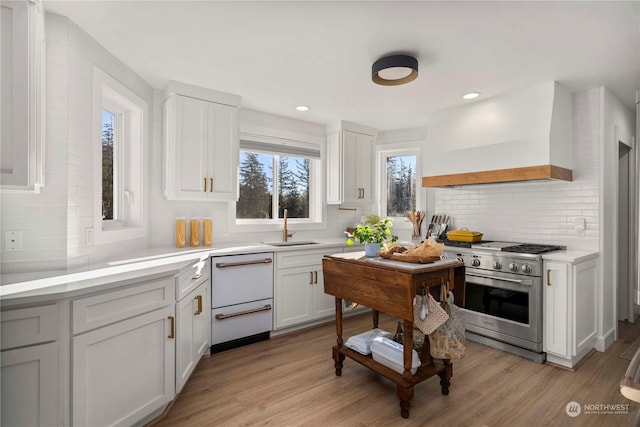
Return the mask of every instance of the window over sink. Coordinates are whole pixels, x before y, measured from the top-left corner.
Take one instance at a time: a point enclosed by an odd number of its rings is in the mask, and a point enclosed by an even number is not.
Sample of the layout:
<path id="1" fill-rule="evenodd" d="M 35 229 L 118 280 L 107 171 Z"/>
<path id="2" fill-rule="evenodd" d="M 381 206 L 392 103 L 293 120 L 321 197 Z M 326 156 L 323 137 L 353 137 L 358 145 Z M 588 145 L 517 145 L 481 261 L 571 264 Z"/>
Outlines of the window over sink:
<path id="1" fill-rule="evenodd" d="M 323 222 L 321 205 L 322 189 L 321 170 L 322 166 L 320 145 L 286 139 L 253 135 L 241 135 L 238 177 L 239 195 L 235 208 L 236 225 L 280 225 L 284 216 L 284 209 L 288 210 L 289 224 L 310 224 Z"/>

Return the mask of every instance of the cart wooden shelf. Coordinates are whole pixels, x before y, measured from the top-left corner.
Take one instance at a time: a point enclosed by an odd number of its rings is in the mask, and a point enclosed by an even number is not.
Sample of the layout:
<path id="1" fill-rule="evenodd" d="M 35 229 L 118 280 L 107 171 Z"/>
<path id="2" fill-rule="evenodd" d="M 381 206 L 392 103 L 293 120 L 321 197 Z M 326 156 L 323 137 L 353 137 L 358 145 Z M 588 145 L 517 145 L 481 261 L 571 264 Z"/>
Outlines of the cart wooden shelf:
<path id="1" fill-rule="evenodd" d="M 333 355 L 336 376 L 342 376 L 343 360 L 347 357 L 369 368 L 394 382 L 400 399 L 401 417 L 408 418 L 415 385 L 435 375 L 439 375 L 442 394 L 448 395 L 453 363 L 449 360 L 433 360 L 429 353 L 428 337 L 426 337 L 420 355 L 421 364 L 415 374 L 410 374 L 413 344 L 413 303 L 415 295 L 425 286 L 434 297 L 439 298 L 441 284 L 447 284 L 454 294 L 456 305 L 463 306 L 465 280 L 464 263 L 457 261 L 440 261 L 428 264 L 414 264 L 374 257 L 365 257 L 363 252 L 349 252 L 323 257 L 323 272 L 325 293 L 335 296 L 337 341 L 333 349 Z M 402 319 L 404 331 L 403 350 L 404 373 L 400 374 L 373 360 L 371 356 L 361 354 L 343 345 L 342 330 L 342 300 L 354 302 L 371 308 L 373 313 L 373 327 L 377 329 L 379 313 L 382 312 Z"/>

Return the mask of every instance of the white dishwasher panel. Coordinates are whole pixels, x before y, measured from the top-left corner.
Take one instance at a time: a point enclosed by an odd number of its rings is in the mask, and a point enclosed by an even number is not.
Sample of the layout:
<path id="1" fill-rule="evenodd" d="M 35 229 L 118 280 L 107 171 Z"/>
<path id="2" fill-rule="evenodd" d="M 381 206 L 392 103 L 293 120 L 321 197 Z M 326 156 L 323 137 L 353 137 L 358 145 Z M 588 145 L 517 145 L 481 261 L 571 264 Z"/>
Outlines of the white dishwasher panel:
<path id="1" fill-rule="evenodd" d="M 211 295 L 213 308 L 226 306 L 273 298 L 273 253 L 260 253 L 256 254 L 238 255 L 218 257 L 211 257 L 211 280 L 212 288 Z"/>
<path id="2" fill-rule="evenodd" d="M 272 311 L 273 299 L 265 299 L 226 307 L 214 308 L 212 312 L 212 345 L 218 344 L 270 331 L 272 328 Z"/>

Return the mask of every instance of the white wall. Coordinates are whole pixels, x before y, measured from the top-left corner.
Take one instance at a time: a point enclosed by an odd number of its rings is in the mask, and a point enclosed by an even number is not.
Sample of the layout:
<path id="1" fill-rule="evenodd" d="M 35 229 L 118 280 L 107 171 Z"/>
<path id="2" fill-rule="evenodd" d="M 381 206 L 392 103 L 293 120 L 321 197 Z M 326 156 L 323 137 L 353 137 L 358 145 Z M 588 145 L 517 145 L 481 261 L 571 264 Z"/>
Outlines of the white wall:
<path id="1" fill-rule="evenodd" d="M 81 29 L 65 17 L 47 13 L 45 23 L 47 43 L 46 60 L 46 89 L 45 186 L 40 193 L 2 194 L 2 230 L 23 230 L 23 251 L 2 252 L 2 273 L 78 268 L 103 259 L 111 254 L 147 247 L 147 238 L 104 246 L 87 245 L 85 241 L 85 229 L 102 226 L 93 222 L 93 199 L 100 191 L 93 188 L 93 144 L 97 143 L 93 125 L 93 70 L 97 66 L 150 103 L 152 102 L 152 88 L 124 64 L 98 44 Z"/>
<path id="2" fill-rule="evenodd" d="M 567 245 L 571 249 L 600 251 L 600 279 L 598 285 L 598 335 L 597 350 L 604 351 L 616 338 L 617 323 L 616 318 L 617 263 L 618 147 L 619 141 L 630 142 L 634 131 L 634 115 L 604 87 L 573 94 L 573 181 L 517 183 L 431 189 L 435 212 L 448 214 L 453 217 L 453 228 L 465 227 L 485 233 L 484 239 Z M 583 235 L 574 230 L 575 218 L 586 218 L 586 229 Z"/>
<path id="3" fill-rule="evenodd" d="M 46 45 L 46 73 L 45 180 L 46 184 L 39 193 L 2 193 L 1 222 L 2 236 L 6 230 L 22 230 L 22 250 L 13 252 L 2 251 L 2 273 L 20 271 L 58 269 L 66 268 L 67 258 L 66 246 L 67 230 L 67 201 L 68 158 L 67 145 L 68 123 L 67 98 L 69 79 L 69 66 L 68 59 L 69 41 L 66 36 L 66 28 L 59 19 L 47 20 L 46 25 L 48 39 Z"/>
<path id="4" fill-rule="evenodd" d="M 599 116 L 598 90 L 573 94 L 573 182 L 560 181 L 494 184 L 434 189 L 434 212 L 451 215 L 453 229 L 466 227 L 471 230 L 483 232 L 485 239 L 537 243 L 561 244 L 573 248 L 599 250 L 600 223 L 599 218 L 599 143 Z M 583 234 L 577 234 L 574 228 L 576 218 L 585 218 L 586 228 Z"/>
<path id="5" fill-rule="evenodd" d="M 227 202 L 197 201 L 169 201 L 162 195 L 163 153 L 162 133 L 163 129 L 162 120 L 162 91 L 156 91 L 154 106 L 154 134 L 152 150 L 151 193 L 151 245 L 155 247 L 169 247 L 174 245 L 174 226 L 176 217 L 213 217 L 213 245 L 238 242 L 276 241 L 281 239 L 281 231 L 248 232 L 242 229 L 228 226 L 235 219 L 229 217 Z M 247 109 L 239 109 L 240 131 L 275 137 L 297 139 L 307 141 L 325 141 L 325 127 L 318 124 Z M 304 240 L 322 237 L 343 237 L 344 228 L 355 223 L 365 213 L 355 213 L 351 211 L 340 211 L 334 206 L 328 206 L 326 228 L 303 231 L 293 225 L 289 228 L 295 232 L 295 239 Z"/>
<path id="6" fill-rule="evenodd" d="M 599 313 L 602 319 L 599 336 L 603 337 L 598 343 L 598 349 L 606 348 L 616 339 L 617 323 L 617 276 L 618 240 L 617 236 L 618 228 L 618 182 L 619 170 L 618 155 L 620 141 L 632 147 L 632 137 L 635 132 L 635 115 L 629 110 L 605 88 L 598 89 L 599 105 L 602 123 L 600 130 L 600 154 L 603 171 L 600 184 L 601 190 L 600 220 L 602 231 L 599 248 L 602 254 L 601 265 L 602 285 L 600 297 L 602 304 Z"/>

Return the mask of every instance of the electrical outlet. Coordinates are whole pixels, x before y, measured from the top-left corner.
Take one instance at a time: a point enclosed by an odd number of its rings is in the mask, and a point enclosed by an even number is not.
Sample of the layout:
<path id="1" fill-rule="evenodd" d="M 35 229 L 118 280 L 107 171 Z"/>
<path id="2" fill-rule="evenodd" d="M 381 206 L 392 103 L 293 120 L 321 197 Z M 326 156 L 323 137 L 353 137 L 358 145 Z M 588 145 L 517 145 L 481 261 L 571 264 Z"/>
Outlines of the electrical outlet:
<path id="1" fill-rule="evenodd" d="M 22 234 L 21 230 L 9 230 L 5 232 L 5 251 L 18 251 L 22 250 Z"/>

